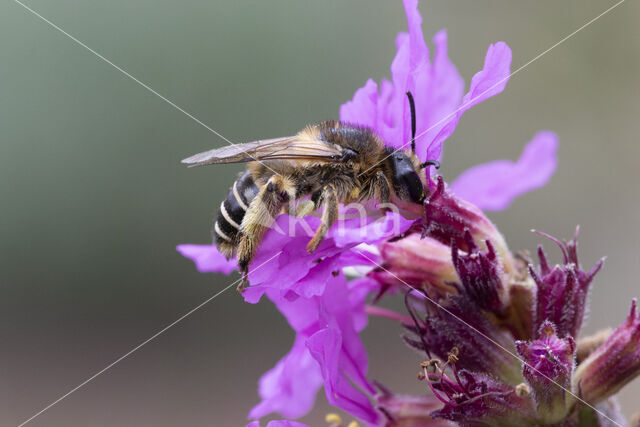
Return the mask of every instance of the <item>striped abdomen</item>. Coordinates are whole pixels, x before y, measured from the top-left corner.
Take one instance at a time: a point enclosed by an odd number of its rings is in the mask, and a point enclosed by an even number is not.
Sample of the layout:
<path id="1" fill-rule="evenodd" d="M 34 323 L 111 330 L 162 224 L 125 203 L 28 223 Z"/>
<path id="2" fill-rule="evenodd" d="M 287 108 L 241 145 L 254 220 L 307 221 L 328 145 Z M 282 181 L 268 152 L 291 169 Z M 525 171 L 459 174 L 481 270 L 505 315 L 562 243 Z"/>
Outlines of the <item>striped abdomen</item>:
<path id="1" fill-rule="evenodd" d="M 239 179 L 235 181 L 226 198 L 222 203 L 214 226 L 214 240 L 221 253 L 228 257 L 232 256 L 239 239 L 239 229 L 248 207 L 257 194 L 259 190 L 249 172 L 247 170 Z"/>

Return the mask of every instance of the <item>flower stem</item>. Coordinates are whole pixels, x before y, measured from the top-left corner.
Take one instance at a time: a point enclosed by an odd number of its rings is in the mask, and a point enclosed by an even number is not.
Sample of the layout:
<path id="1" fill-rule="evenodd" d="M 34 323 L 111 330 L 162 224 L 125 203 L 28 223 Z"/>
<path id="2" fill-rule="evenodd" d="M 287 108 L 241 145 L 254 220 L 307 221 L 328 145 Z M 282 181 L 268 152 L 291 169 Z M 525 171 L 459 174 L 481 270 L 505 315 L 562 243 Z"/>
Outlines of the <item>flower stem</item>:
<path id="1" fill-rule="evenodd" d="M 392 310 L 387 309 L 377 306 L 369 305 L 365 305 L 365 312 L 369 315 L 376 316 L 398 321 L 406 325 L 413 326 L 414 322 L 410 317 L 396 312 Z"/>

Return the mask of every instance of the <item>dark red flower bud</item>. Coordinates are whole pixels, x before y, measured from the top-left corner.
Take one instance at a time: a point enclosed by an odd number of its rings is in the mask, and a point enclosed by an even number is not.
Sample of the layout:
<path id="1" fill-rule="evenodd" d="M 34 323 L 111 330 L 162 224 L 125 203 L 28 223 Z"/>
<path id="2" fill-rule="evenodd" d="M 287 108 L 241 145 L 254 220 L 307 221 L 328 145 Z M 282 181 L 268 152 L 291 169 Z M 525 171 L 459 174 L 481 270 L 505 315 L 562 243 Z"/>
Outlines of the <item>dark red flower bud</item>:
<path id="1" fill-rule="evenodd" d="M 626 320 L 608 337 L 606 341 L 590 354 L 577 368 L 573 380 L 574 387 L 582 398 L 591 403 L 597 403 L 616 393 L 622 387 L 640 374 L 640 313 L 637 308 L 637 300 L 633 299 L 630 311 Z"/>
<path id="2" fill-rule="evenodd" d="M 601 259 L 588 273 L 582 270 L 578 260 L 577 251 L 578 228 L 573 239 L 568 242 L 562 242 L 544 233 L 540 233 L 558 244 L 563 254 L 563 263 L 550 268 L 547 259 L 542 247 L 537 248 L 540 265 L 537 270 L 530 266 L 529 271 L 537 286 L 537 300 L 536 321 L 537 329 L 547 320 L 552 322 L 559 336 L 571 335 L 576 340 L 583 322 L 587 294 L 589 286 L 593 278 L 603 265 L 605 259 Z"/>
<path id="3" fill-rule="evenodd" d="M 531 388 L 533 397 L 536 401 L 539 418 L 547 423 L 559 422 L 567 415 L 573 402 L 573 398 L 570 392 L 572 375 L 575 363 L 575 356 L 576 344 L 571 336 L 562 339 L 557 336 L 555 328 L 551 322 L 547 321 L 540 327 L 538 339 L 531 342 L 517 341 L 516 346 L 519 354 L 524 360 L 523 374 Z"/>

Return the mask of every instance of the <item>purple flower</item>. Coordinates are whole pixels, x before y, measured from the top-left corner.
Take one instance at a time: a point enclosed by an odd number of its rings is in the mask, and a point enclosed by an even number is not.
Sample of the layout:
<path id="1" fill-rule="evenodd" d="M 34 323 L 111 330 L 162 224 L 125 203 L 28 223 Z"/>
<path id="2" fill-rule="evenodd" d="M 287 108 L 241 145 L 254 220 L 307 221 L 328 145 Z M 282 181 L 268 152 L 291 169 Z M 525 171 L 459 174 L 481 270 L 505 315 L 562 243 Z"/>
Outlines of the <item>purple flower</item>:
<path id="1" fill-rule="evenodd" d="M 640 313 L 637 306 L 637 299 L 633 299 L 627 319 L 607 338 L 605 342 L 589 355 L 577 368 L 573 379 L 574 387 L 582 398 L 593 404 L 600 402 L 616 393 L 625 385 L 640 374 Z"/>
<path id="2" fill-rule="evenodd" d="M 259 418 L 276 411 L 289 419 L 302 416 L 312 408 L 318 389 L 322 386 L 330 403 L 371 424 L 381 423 L 384 415 L 412 420 L 415 415 L 401 404 L 411 401 L 413 410 L 433 399 L 377 397 L 378 410 L 372 403 L 377 396 L 368 376 L 368 357 L 358 334 L 367 324 L 365 301 L 369 295 L 377 295 L 376 300 L 389 293 L 406 292 L 408 284 L 431 294 L 450 309 L 444 313 L 432 304 L 423 306 L 422 320 L 410 331 L 421 339 L 413 341 L 417 349 L 443 356 L 455 346 L 460 348 L 460 379 L 456 372 L 456 391 L 441 383 L 432 385 L 446 403 L 436 416 L 461 421 L 466 407 L 476 416 L 500 416 L 486 408 L 496 406 L 528 414 L 530 402 L 517 394 L 515 387 L 523 380 L 518 361 L 456 320 L 458 316 L 504 347 L 516 351 L 508 330 L 514 315 L 511 306 L 513 290 L 520 286 L 516 279 L 521 272 L 503 237 L 479 208 L 504 209 L 516 196 L 545 184 L 555 169 L 556 137 L 551 133 L 540 133 L 528 144 L 518 162 L 501 161 L 475 167 L 456 180 L 449 191 L 441 176 L 429 183 L 430 195 L 417 222 L 395 214 L 340 220 L 312 255 L 305 250 L 312 230 L 316 230 L 320 219 L 308 215 L 302 222 L 283 213 L 265 236 L 250 267 L 249 283 L 242 296 L 247 302 L 257 303 L 264 295 L 274 303 L 296 333 L 291 351 L 259 380 L 260 402 L 250 411 L 250 418 Z M 417 107 L 416 153 L 423 160 L 441 159 L 443 142 L 453 133 L 464 111 L 503 90 L 509 77 L 511 51 L 503 41 L 489 46 L 482 69 L 473 76 L 468 92 L 464 95 L 464 82 L 447 55 L 447 36 L 443 30 L 434 36 L 435 52 L 431 59 L 423 35 L 416 0 L 404 0 L 409 32 L 399 34 L 396 41 L 397 52 L 391 66 L 391 80 L 383 80 L 379 86 L 371 79 L 340 110 L 340 120 L 370 127 L 391 147 L 407 148 L 410 138 L 410 119 L 405 93 L 412 91 Z M 213 245 L 180 245 L 177 250 L 195 262 L 199 272 L 232 272 L 236 261 L 226 261 Z M 346 282 L 342 269 L 362 265 L 373 271 L 366 277 Z M 483 309 L 495 311 L 502 318 L 488 318 Z M 490 379 L 488 373 L 500 378 L 503 382 Z M 460 195 L 469 196 L 474 202 L 465 201 Z M 412 310 L 420 305 L 412 300 Z"/>
<path id="3" fill-rule="evenodd" d="M 529 343 L 521 341 L 516 342 L 518 353 L 524 360 L 523 374 L 533 392 L 537 405 L 538 416 L 547 423 L 555 423 L 563 419 L 567 414 L 573 401 L 573 397 L 565 391 L 571 389 L 571 379 L 575 363 L 576 343 L 571 336 L 562 339 L 557 336 L 554 325 L 550 321 L 545 321 L 540 328 L 538 339 Z"/>
<path id="4" fill-rule="evenodd" d="M 461 116 L 466 110 L 503 90 L 509 77 L 511 58 L 511 51 L 503 41 L 489 47 L 483 69 L 473 77 L 469 90 L 463 98 L 464 82 L 447 55 L 447 36 L 445 31 L 439 32 L 434 38 L 436 51 L 431 62 L 421 27 L 422 19 L 417 9 L 418 0 L 403 0 L 410 32 L 399 34 L 396 40 L 397 53 L 391 65 L 392 81 L 382 80 L 379 88 L 373 80 L 367 81 L 366 85 L 357 91 L 352 101 L 345 103 L 340 110 L 340 120 L 366 126 L 376 131 L 388 145 L 398 148 L 407 148 L 411 138 L 409 113 L 405 93 L 411 91 L 416 101 L 417 122 L 416 154 L 422 159 L 438 160 L 441 156 L 443 143 L 453 132 Z"/>

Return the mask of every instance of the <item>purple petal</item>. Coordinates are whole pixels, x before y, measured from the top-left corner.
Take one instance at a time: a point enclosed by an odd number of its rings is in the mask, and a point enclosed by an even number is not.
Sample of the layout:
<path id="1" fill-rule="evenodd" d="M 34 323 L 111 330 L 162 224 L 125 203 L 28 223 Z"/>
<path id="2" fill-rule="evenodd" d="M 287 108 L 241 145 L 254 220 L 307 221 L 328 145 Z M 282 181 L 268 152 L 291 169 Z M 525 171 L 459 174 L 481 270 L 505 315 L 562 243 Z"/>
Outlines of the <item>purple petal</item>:
<path id="1" fill-rule="evenodd" d="M 324 309 L 320 311 L 320 324 L 336 328 L 340 331 L 342 339 L 342 347 L 340 357 L 340 369 L 355 385 L 372 394 L 376 391 L 366 378 L 368 367 L 368 360 L 366 351 L 355 327 L 354 316 L 354 311 L 363 309 L 364 300 L 350 299 L 348 284 L 343 277 L 339 277 L 327 284 L 327 288 L 322 300 Z M 352 307 L 352 303 L 358 304 Z"/>
<path id="2" fill-rule="evenodd" d="M 250 418 L 259 418 L 276 411 L 287 418 L 296 418 L 304 415 L 310 411 L 314 404 L 316 395 L 322 383 L 322 377 L 318 363 L 311 356 L 305 345 L 305 338 L 299 334 L 292 348 L 288 354 L 276 364 L 276 366 L 262 376 L 259 383 L 259 391 L 262 401 L 252 409 L 249 415 Z M 276 424 L 285 426 L 290 424 Z"/>
<path id="3" fill-rule="evenodd" d="M 403 0 L 408 27 L 408 34 L 400 34 L 397 39 L 398 52 L 391 66 L 392 79 L 395 88 L 394 97 L 389 107 L 394 109 L 396 117 L 396 137 L 391 143 L 394 147 L 408 149 L 411 137 L 411 126 L 410 109 L 405 94 L 408 90 L 416 94 L 416 81 L 427 74 L 430 68 L 429 53 L 421 28 L 422 18 L 418 10 L 418 0 Z"/>
<path id="4" fill-rule="evenodd" d="M 273 420 L 268 423 L 266 427 L 309 427 L 308 425 L 301 423 L 293 421 L 285 420 Z M 246 427 L 260 427 L 259 421 L 254 421 L 249 423 Z"/>
<path id="5" fill-rule="evenodd" d="M 268 422 L 267 427 L 310 427 L 307 425 L 299 422 L 286 420 L 273 420 L 273 421 Z"/>
<path id="6" fill-rule="evenodd" d="M 282 214 L 276 221 L 275 227 L 268 231 L 250 268 L 249 278 L 251 286 L 245 289 L 243 296 L 246 302 L 257 303 L 267 289 L 278 289 L 285 293 L 290 290 L 306 298 L 319 295 L 324 292 L 325 280 L 331 273 L 349 265 L 369 265 L 371 262 L 357 252 L 351 253 L 354 246 L 363 243 L 375 243 L 403 232 L 413 223 L 399 215 L 390 213 L 380 218 L 355 218 L 338 221 L 329 231 L 324 240 L 313 254 L 307 252 L 306 247 L 314 230 L 320 225 L 320 219 L 312 216 L 305 217 L 304 221 Z"/>
<path id="7" fill-rule="evenodd" d="M 214 245 L 181 244 L 176 247 L 177 251 L 194 262 L 199 272 L 220 272 L 227 274 L 237 269 L 237 262 L 234 260 L 227 260 L 218 250 Z"/>
<path id="8" fill-rule="evenodd" d="M 510 67 L 512 56 L 511 50 L 505 42 L 499 42 L 490 46 L 487 51 L 483 69 L 473 76 L 469 90 L 463 98 L 462 103 L 457 112 L 449 117 L 444 117 L 440 120 L 445 124 L 432 143 L 433 150 L 440 151 L 442 142 L 448 138 L 454 131 L 463 113 L 472 107 L 485 100 L 500 93 L 505 87 L 510 75 Z"/>
<path id="9" fill-rule="evenodd" d="M 469 169 L 459 176 L 451 185 L 451 191 L 459 197 L 472 203 L 484 210 L 502 210 L 507 208 L 514 198 L 529 191 L 544 186 L 553 174 L 557 164 L 556 154 L 558 142 L 556 135 L 552 132 L 544 131 L 536 134 L 534 138 L 527 144 L 517 162 L 501 160 L 475 166 Z"/>
<path id="10" fill-rule="evenodd" d="M 377 93 L 377 87 L 373 81 L 369 80 L 366 85 L 355 94 L 353 100 L 343 105 L 340 111 L 340 120 L 348 122 L 353 122 L 370 127 L 380 135 L 388 146 L 401 147 L 410 140 L 410 128 L 409 111 L 406 100 L 405 91 L 413 90 L 415 79 L 422 73 L 429 70 L 429 54 L 421 28 L 422 19 L 417 9 L 417 0 L 405 0 L 404 4 L 408 25 L 408 33 L 400 33 L 396 40 L 397 52 L 391 65 L 392 84 L 386 80 L 381 83 L 380 97 Z"/>
<path id="11" fill-rule="evenodd" d="M 276 289 L 268 289 L 266 293 L 268 297 L 285 317 L 292 328 L 297 332 L 310 335 L 319 329 L 318 322 L 319 322 L 320 298 L 303 298 L 292 292 L 283 292 Z"/>
<path id="12" fill-rule="evenodd" d="M 347 283 L 343 276 L 334 277 L 329 273 L 327 278 L 322 279 L 325 287 L 322 295 L 307 298 L 300 296 L 295 292 L 272 288 L 265 289 L 266 294 L 287 319 L 293 329 L 297 331 L 299 339 L 306 338 L 307 347 L 321 369 L 320 373 L 326 393 L 332 396 L 336 405 L 358 417 L 376 417 L 375 413 L 369 404 L 369 398 L 360 389 L 371 395 L 376 392 L 366 378 L 368 364 L 367 353 L 357 333 L 366 325 L 364 306 L 367 294 L 378 287 L 370 281 L 357 281 L 353 284 Z M 295 369 L 286 372 L 276 366 L 272 375 L 282 375 L 281 383 L 287 384 L 298 380 L 286 377 L 299 375 Z M 271 409 L 282 402 L 269 394 L 267 401 L 256 407 L 258 411 L 277 410 L 282 413 L 279 409 Z M 281 392 L 273 385 L 273 380 L 266 383 L 274 395 Z M 299 354 L 299 340 L 290 354 Z M 302 413 L 302 405 L 297 403 L 295 407 Z M 250 416 L 259 416 L 262 412 L 252 412 Z M 263 391 L 264 387 L 261 381 L 261 395 L 265 398 Z M 286 357 L 281 363 L 289 362 Z"/>
<path id="13" fill-rule="evenodd" d="M 406 94 L 408 77 L 410 72 L 410 36 L 406 33 L 399 33 L 396 39 L 397 52 L 391 64 L 391 71 L 393 90 L 390 94 L 388 101 L 384 107 L 385 111 L 384 114 L 385 120 L 378 130 L 386 144 L 397 148 L 401 148 L 410 136 L 410 128 L 405 127 L 405 122 Z"/>
<path id="14" fill-rule="evenodd" d="M 379 291 L 380 286 L 374 279 L 363 277 L 348 282 L 350 311 L 353 318 L 353 325 L 356 331 L 362 331 L 367 325 L 368 321 L 368 317 L 365 311 L 365 302 L 368 295 L 373 294 Z"/>
<path id="15" fill-rule="evenodd" d="M 312 355 L 320 365 L 327 399 L 332 404 L 367 422 L 373 422 L 377 421 L 377 415 L 368 398 L 353 387 L 349 381 L 340 373 L 340 355 L 342 344 L 342 335 L 338 329 L 326 328 L 316 333 L 307 340 L 307 346 Z"/>
<path id="16" fill-rule="evenodd" d="M 375 130 L 377 126 L 377 84 L 370 78 L 364 86 L 356 91 L 352 101 L 349 101 L 340 107 L 340 119 L 344 122 L 368 127 Z"/>
<path id="17" fill-rule="evenodd" d="M 330 257 L 345 250 L 336 246 L 330 239 L 325 239 L 312 255 L 305 250 L 310 238 L 309 234 L 318 227 L 320 220 L 314 217 L 306 217 L 304 222 L 288 215 L 282 215 L 276 219 L 274 227 L 267 232 L 253 261 L 250 266 L 249 280 L 252 286 L 246 289 L 243 296 L 247 302 L 256 303 L 267 288 L 275 288 L 283 290 L 287 290 L 310 272 L 310 270 L 318 266 L 318 259 Z M 286 233 L 281 231 L 286 229 Z"/>
<path id="18" fill-rule="evenodd" d="M 360 249 L 353 249 L 334 256 L 325 258 L 315 267 L 310 270 L 308 274 L 288 289 L 305 298 L 310 298 L 314 296 L 320 296 L 324 293 L 325 287 L 326 279 L 332 275 L 338 274 L 344 267 L 355 266 L 372 266 L 375 264 L 371 261 L 377 259 L 377 255 Z"/>
<path id="19" fill-rule="evenodd" d="M 407 19 L 410 44 L 410 53 L 409 57 L 410 61 L 409 66 L 413 71 L 425 63 L 429 63 L 429 52 L 425 42 L 421 27 L 422 19 L 418 9 L 418 0 L 404 0 L 403 2 Z"/>
<path id="20" fill-rule="evenodd" d="M 442 144 L 454 131 L 461 116 L 466 110 L 503 90 L 509 77 L 509 69 L 511 61 L 511 51 L 505 43 L 500 42 L 490 46 L 485 57 L 484 68 L 473 77 L 469 91 L 463 99 L 464 81 L 447 56 L 447 38 L 445 30 L 440 32 L 433 38 L 436 49 L 434 59 L 430 62 L 429 53 L 421 28 L 422 19 L 417 7 L 417 0 L 404 0 L 409 33 L 400 33 L 396 39 L 397 51 L 391 65 L 391 82 L 385 80 L 381 81 L 379 93 L 375 81 L 368 80 L 365 86 L 357 91 L 352 100 L 343 105 L 340 111 L 341 120 L 367 126 L 376 131 L 389 147 L 408 149 L 410 140 L 410 113 L 405 93 L 410 90 L 415 98 L 417 122 L 416 154 L 422 159 L 440 159 L 442 151 Z"/>
<path id="21" fill-rule="evenodd" d="M 338 223 L 331 228 L 328 236 L 335 239 L 335 244 L 340 247 L 352 246 L 356 244 L 374 244 L 386 239 L 403 233 L 411 226 L 414 221 L 406 219 L 401 215 L 389 211 L 385 216 L 376 218 L 372 217 L 346 219 Z"/>
<path id="22" fill-rule="evenodd" d="M 510 67 L 512 58 L 512 54 L 511 50 L 507 44 L 503 42 L 498 42 L 489 46 L 485 57 L 484 68 L 473 76 L 469 91 L 463 98 L 462 107 L 459 115 L 481 102 L 502 92 L 504 89 L 510 76 Z"/>
<path id="23" fill-rule="evenodd" d="M 460 75 L 448 56 L 447 34 L 445 30 L 441 30 L 434 36 L 433 40 L 436 47 L 433 65 L 428 79 L 416 79 L 416 102 L 421 105 L 425 112 L 419 115 L 420 119 L 417 124 L 417 135 L 422 135 L 416 139 L 416 154 L 423 160 L 433 160 L 440 159 L 442 148 L 441 144 L 431 144 L 445 124 L 442 119 L 456 110 L 460 104 L 465 85 L 464 80 Z"/>

